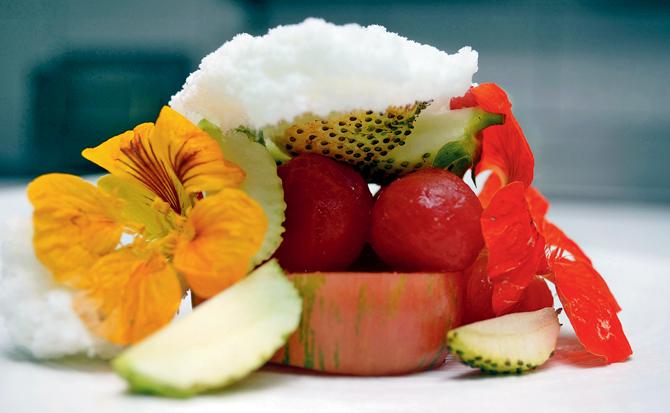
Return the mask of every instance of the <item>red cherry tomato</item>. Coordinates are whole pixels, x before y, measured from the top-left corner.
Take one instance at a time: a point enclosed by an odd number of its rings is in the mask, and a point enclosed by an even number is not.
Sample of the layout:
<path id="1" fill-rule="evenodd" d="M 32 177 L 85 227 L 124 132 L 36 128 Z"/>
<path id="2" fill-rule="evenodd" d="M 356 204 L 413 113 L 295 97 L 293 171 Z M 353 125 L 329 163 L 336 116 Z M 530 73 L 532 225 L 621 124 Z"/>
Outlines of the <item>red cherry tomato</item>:
<path id="1" fill-rule="evenodd" d="M 369 233 L 372 196 L 366 183 L 361 176 L 350 167 L 323 156 L 312 154 L 302 154 L 277 169 L 282 180 L 285 201 L 287 204 L 284 239 L 276 253 L 279 263 L 287 270 L 293 272 L 316 271 L 339 271 L 344 270 L 355 261 L 366 243 Z"/>
<path id="2" fill-rule="evenodd" d="M 482 208 L 478 198 L 468 186 L 454 174 L 442 169 L 428 168 L 398 179 L 383 189 L 374 205 L 372 216 L 371 245 L 382 260 L 397 270 L 408 271 L 461 271 L 470 266 L 484 245 L 480 224 Z"/>

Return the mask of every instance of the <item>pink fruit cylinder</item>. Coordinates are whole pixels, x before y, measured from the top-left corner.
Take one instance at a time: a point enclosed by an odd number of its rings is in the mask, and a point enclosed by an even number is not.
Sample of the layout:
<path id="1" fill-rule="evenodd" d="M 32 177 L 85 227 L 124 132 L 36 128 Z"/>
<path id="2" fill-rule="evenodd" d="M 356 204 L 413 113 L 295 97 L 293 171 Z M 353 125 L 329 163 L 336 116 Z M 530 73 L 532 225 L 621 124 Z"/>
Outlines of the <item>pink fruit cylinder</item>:
<path id="1" fill-rule="evenodd" d="M 461 273 L 314 273 L 289 275 L 303 298 L 303 311 L 300 326 L 289 338 L 287 344 L 275 354 L 271 362 L 280 364 L 337 374 L 378 376 L 404 374 L 440 366 L 444 361 L 447 353 L 445 339 L 448 330 L 459 325 L 462 315 L 463 282 Z"/>

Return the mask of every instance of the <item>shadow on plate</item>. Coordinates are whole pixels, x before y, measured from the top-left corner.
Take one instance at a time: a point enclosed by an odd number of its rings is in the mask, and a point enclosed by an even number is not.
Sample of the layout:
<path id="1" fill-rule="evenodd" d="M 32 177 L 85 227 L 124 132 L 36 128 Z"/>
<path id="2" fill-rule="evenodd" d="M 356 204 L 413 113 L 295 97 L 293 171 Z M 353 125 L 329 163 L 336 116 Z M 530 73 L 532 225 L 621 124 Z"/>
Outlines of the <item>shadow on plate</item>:
<path id="1" fill-rule="evenodd" d="M 558 340 L 556 352 L 554 356 L 548 361 L 546 365 L 549 366 L 556 364 L 563 364 L 581 368 L 585 368 L 602 367 L 607 365 L 605 359 L 587 352 L 579 341 L 575 335 L 561 335 Z"/>
<path id="2" fill-rule="evenodd" d="M 501 377 L 513 377 L 524 376 L 537 373 L 545 370 L 549 370 L 554 366 L 561 365 L 567 365 L 579 368 L 588 368 L 603 367 L 607 365 L 606 361 L 602 358 L 587 352 L 579 341 L 575 335 L 561 335 L 558 339 L 555 355 L 543 365 L 534 370 L 518 375 L 492 375 L 484 373 L 476 369 L 468 368 L 460 374 L 450 377 L 450 379 L 461 380 L 480 380 Z M 452 356 L 450 354 L 446 365 L 452 368 L 464 367 Z"/>
<path id="3" fill-rule="evenodd" d="M 250 375 L 235 383 L 221 389 L 216 389 L 198 394 L 191 397 L 205 398 L 224 397 L 262 391 L 274 387 L 285 385 L 289 382 L 299 378 L 286 374 L 281 374 L 282 370 L 270 368 L 266 366 L 250 374 Z M 184 399 L 167 397 L 147 392 L 133 392 L 126 388 L 125 395 L 130 397 L 139 398 L 145 397 L 179 401 L 182 400 L 189 400 L 189 398 Z"/>

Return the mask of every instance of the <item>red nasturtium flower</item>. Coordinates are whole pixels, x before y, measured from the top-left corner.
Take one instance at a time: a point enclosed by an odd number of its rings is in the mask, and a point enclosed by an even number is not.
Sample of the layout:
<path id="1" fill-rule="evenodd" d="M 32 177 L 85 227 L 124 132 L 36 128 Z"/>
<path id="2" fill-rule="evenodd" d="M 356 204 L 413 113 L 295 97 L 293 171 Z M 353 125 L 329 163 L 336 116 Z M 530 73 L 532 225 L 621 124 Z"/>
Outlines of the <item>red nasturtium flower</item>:
<path id="1" fill-rule="evenodd" d="M 482 133 L 482 156 L 475 168 L 476 174 L 487 169 L 493 172 L 480 194 L 480 199 L 485 210 L 482 215 L 482 229 L 486 246 L 486 259 L 478 259 L 470 273 L 478 276 L 477 286 L 491 293 L 491 307 L 481 305 L 476 309 L 479 315 L 500 315 L 543 304 L 546 300 L 546 286 L 542 278 L 554 283 L 560 300 L 580 341 L 589 352 L 603 357 L 609 362 L 623 361 L 633 353 L 617 316 L 620 308 L 605 282 L 584 252 L 555 225 L 544 218 L 550 203 L 532 186 L 534 159 L 527 141 L 511 110 L 511 104 L 504 91 L 495 84 L 483 84 L 472 88 L 464 97 L 452 100 L 452 108 L 479 106 L 488 111 L 505 115 L 505 124 L 486 128 Z M 482 265 L 486 265 L 487 280 L 481 281 Z M 531 290 L 539 299 L 529 300 Z"/>

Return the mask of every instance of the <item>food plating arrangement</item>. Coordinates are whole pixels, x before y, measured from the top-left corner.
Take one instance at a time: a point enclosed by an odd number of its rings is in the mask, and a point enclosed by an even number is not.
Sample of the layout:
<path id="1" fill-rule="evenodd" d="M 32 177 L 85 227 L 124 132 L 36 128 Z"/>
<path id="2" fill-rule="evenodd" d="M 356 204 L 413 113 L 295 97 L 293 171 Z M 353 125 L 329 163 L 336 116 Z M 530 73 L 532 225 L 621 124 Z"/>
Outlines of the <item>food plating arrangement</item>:
<path id="1" fill-rule="evenodd" d="M 12 344 L 38 360 L 77 355 L 106 359 L 134 392 L 184 398 L 232 384 L 268 363 L 338 375 L 373 376 L 409 374 L 443 366 L 448 355 L 489 375 L 528 374 L 554 355 L 561 326 L 558 315 L 563 310 L 584 350 L 611 363 L 626 361 L 633 353 L 617 315 L 622 309 L 585 252 L 546 216 L 550 203 L 533 185 L 535 159 L 506 92 L 495 83 L 472 83 L 478 64 L 477 52 L 466 46 L 453 55 L 406 39 L 379 26 L 334 25 L 315 18 L 296 25 L 280 26 L 260 37 L 240 34 L 206 57 L 152 123 L 144 123 L 82 151 L 82 156 L 108 172 L 94 182 L 61 172 L 40 176 L 30 183 L 26 192 L 33 209 L 29 241 L 14 244 L 2 271 L 16 275 L 11 294 L 27 298 L 24 310 L 49 314 L 47 322 L 18 312 L 6 320 Z M 185 297 L 190 297 L 194 310 L 177 316 Z"/>

